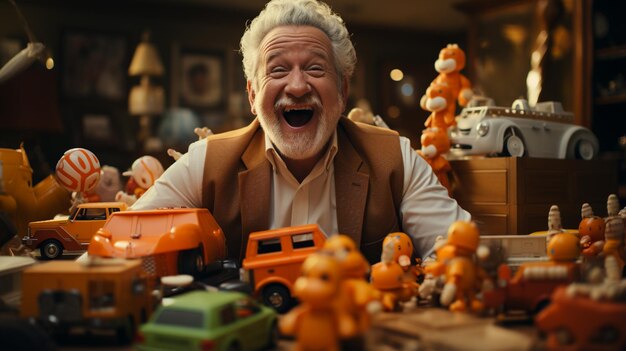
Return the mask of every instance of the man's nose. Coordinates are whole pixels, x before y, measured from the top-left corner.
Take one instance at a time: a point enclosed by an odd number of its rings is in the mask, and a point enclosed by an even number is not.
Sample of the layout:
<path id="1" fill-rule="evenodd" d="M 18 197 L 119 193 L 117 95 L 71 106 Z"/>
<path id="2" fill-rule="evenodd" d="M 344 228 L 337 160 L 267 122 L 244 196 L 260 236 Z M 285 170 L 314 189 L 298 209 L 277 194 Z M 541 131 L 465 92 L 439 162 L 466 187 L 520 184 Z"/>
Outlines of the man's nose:
<path id="1" fill-rule="evenodd" d="M 306 95 L 311 91 L 311 87 L 307 79 L 305 72 L 297 69 L 292 71 L 289 77 L 287 84 L 285 88 L 285 93 L 289 94 L 296 97 L 300 97 Z"/>

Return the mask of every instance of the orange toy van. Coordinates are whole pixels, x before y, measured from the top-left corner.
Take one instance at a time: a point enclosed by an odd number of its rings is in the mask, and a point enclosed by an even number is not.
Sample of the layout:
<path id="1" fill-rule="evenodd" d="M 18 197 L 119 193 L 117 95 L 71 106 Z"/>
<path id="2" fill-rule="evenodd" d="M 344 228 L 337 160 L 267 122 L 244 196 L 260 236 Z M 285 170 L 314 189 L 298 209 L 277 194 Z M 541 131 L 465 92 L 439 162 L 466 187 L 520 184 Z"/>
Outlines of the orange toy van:
<path id="1" fill-rule="evenodd" d="M 128 341 L 132 338 L 135 328 L 146 320 L 152 311 L 152 302 L 150 281 L 142 269 L 140 260 L 105 260 L 95 266 L 85 266 L 75 261 L 57 260 L 31 266 L 24 271 L 22 281 L 21 317 L 36 321 L 60 333 L 68 333 L 71 327 L 79 326 L 91 329 L 114 329 L 120 339 Z"/>
<path id="2" fill-rule="evenodd" d="M 167 275 L 186 274 L 198 276 L 203 273 L 208 264 L 225 259 L 226 255 L 225 237 L 220 227 L 207 209 L 193 208 L 179 208 L 138 211 L 127 211 L 114 213 L 92 239 L 88 249 L 89 255 L 104 257 L 137 258 L 143 258 L 144 267 L 149 274 L 159 277 Z"/>
<path id="3" fill-rule="evenodd" d="M 273 307 L 280 312 L 286 312 L 293 304 L 293 285 L 296 279 L 300 276 L 302 264 L 306 257 L 322 248 L 325 241 L 325 235 L 317 224 L 311 224 L 250 233 L 248 241 L 245 258 L 242 263 L 243 271 L 243 280 L 249 282 L 256 295 L 260 296 L 265 304 Z"/>

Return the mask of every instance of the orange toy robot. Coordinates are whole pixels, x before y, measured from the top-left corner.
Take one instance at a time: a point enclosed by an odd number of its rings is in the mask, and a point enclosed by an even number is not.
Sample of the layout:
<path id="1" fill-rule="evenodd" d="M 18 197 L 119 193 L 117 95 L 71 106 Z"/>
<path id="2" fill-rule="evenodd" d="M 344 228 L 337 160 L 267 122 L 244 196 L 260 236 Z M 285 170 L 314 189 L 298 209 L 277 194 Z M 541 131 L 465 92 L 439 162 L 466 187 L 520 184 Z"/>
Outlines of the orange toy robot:
<path id="1" fill-rule="evenodd" d="M 337 298 L 340 289 L 341 275 L 340 265 L 335 258 L 329 255 L 317 254 L 310 254 L 302 265 L 302 276 L 297 279 L 294 286 L 295 294 L 302 303 L 293 309 L 280 320 L 280 328 L 282 333 L 286 335 L 295 335 L 296 339 L 295 350 L 324 350 L 330 351 L 339 350 L 338 339 L 353 337 L 356 333 L 356 327 L 353 320 L 343 309 L 338 307 Z"/>
<path id="2" fill-rule="evenodd" d="M 381 256 L 381 261 L 372 266 L 370 281 L 373 287 L 381 292 L 381 300 L 384 310 L 389 311 L 400 310 L 400 302 L 405 302 L 410 300 L 413 296 L 417 296 L 419 287 L 416 281 L 408 281 L 403 268 L 399 263 L 394 260 L 395 247 L 399 244 L 399 239 L 394 237 L 383 246 L 383 252 Z"/>
<path id="3" fill-rule="evenodd" d="M 435 63 L 435 70 L 440 73 L 433 82 L 441 84 L 447 84 L 451 91 L 453 99 L 457 99 L 460 106 L 466 106 L 473 95 L 470 81 L 463 75 L 459 72 L 465 67 L 466 61 L 465 52 L 459 48 L 457 44 L 448 44 L 447 47 L 440 51 L 438 59 Z M 425 109 L 425 96 L 420 101 L 421 107 Z"/>
<path id="4" fill-rule="evenodd" d="M 452 311 L 467 311 L 469 301 L 471 311 L 477 312 L 483 310 L 483 304 L 475 297 L 481 288 L 481 284 L 486 275 L 474 261 L 473 256 L 478 248 L 479 240 L 479 231 L 474 222 L 457 221 L 448 228 L 447 243 L 437 250 L 437 262 L 429 265 L 425 268 L 425 272 L 438 276 L 445 275 L 446 281 L 441 296 L 441 303 Z"/>
<path id="5" fill-rule="evenodd" d="M 447 134 L 446 129 L 434 128 L 427 128 L 422 131 L 421 141 L 422 149 L 417 151 L 419 155 L 423 157 L 430 165 L 442 185 L 447 189 L 449 194 L 451 193 L 451 185 L 447 175 L 451 170 L 450 164 L 443 155 L 450 150 L 450 142 Z"/>
<path id="6" fill-rule="evenodd" d="M 370 310 L 376 308 L 374 302 L 379 299 L 379 294 L 365 279 L 370 267 L 367 261 L 357 248 L 353 240 L 348 236 L 339 234 L 330 237 L 325 243 L 323 250 L 332 254 L 338 261 L 342 275 L 340 290 L 339 306 L 347 311 L 354 319 L 357 330 L 357 334 L 364 334 L 369 328 L 371 323 Z"/>
<path id="7" fill-rule="evenodd" d="M 441 83 L 433 82 L 429 87 L 426 92 L 424 104 L 424 109 L 425 109 L 431 112 L 425 123 L 426 128 L 439 128 L 445 130 L 449 127 L 456 125 L 455 116 L 455 99 L 449 86 Z"/>

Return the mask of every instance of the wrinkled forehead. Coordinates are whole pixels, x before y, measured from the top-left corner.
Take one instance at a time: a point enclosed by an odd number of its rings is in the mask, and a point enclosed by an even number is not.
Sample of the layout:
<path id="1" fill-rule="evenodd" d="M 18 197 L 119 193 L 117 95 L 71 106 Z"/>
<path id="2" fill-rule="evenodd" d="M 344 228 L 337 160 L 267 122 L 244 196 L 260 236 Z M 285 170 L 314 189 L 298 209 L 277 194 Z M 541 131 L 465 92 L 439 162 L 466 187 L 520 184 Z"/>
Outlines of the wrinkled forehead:
<path id="1" fill-rule="evenodd" d="M 283 51 L 289 49 L 305 49 L 320 55 L 327 56 L 328 59 L 332 59 L 332 45 L 330 39 L 322 30 L 312 26 L 306 26 L 287 25 L 276 27 L 269 31 L 261 41 L 259 50 L 262 57 L 266 60 Z"/>

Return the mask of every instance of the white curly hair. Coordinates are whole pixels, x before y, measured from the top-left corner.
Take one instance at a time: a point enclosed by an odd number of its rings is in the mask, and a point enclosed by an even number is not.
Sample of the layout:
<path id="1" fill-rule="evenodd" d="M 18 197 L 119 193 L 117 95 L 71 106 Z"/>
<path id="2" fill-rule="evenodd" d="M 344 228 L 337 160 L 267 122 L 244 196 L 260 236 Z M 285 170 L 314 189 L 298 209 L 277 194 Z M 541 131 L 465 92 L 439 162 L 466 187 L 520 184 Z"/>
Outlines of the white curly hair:
<path id="1" fill-rule="evenodd" d="M 329 38 L 332 44 L 336 70 L 339 77 L 349 79 L 352 75 L 356 62 L 356 55 L 354 47 L 350 39 L 350 35 L 341 17 L 332 11 L 328 4 L 315 0 L 270 0 L 259 15 L 249 23 L 240 41 L 240 51 L 243 57 L 243 64 L 245 76 L 255 87 L 257 75 L 259 46 L 266 34 L 274 28 L 280 26 L 294 25 L 301 26 L 313 26 L 324 32 Z M 340 85 L 344 79 L 339 79 Z"/>

